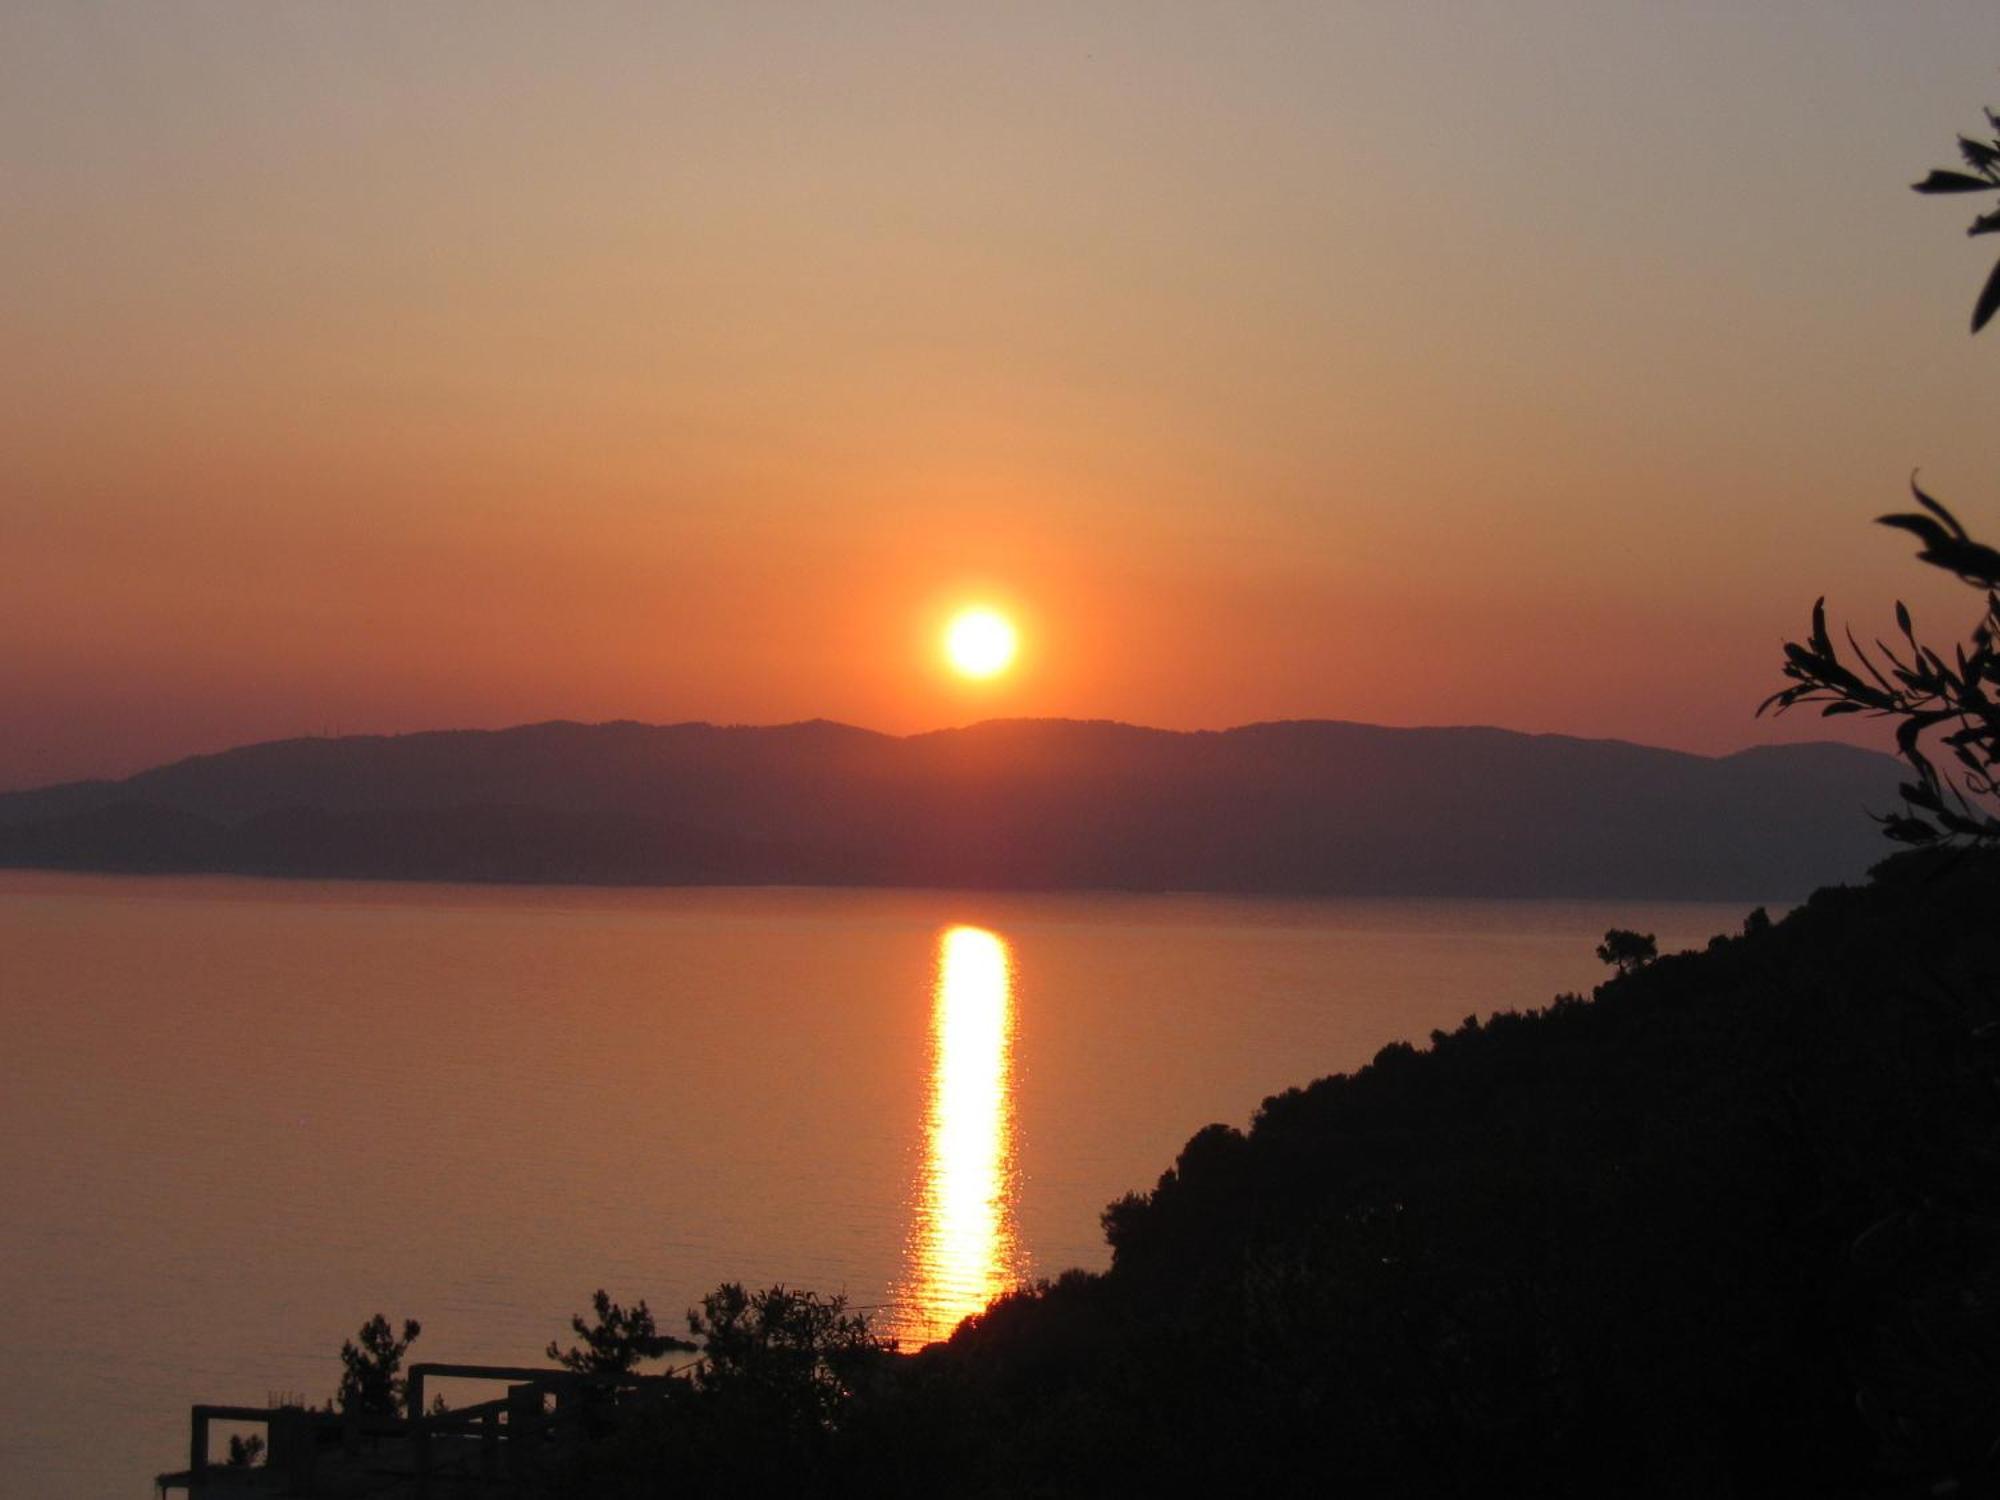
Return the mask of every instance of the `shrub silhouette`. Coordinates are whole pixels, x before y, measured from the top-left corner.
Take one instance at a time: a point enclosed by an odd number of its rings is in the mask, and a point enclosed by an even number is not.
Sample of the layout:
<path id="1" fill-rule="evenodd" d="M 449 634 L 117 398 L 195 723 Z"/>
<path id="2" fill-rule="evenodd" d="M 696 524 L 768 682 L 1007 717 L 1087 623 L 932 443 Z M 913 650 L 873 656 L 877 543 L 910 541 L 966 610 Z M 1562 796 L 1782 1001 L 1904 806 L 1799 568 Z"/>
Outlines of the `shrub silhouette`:
<path id="1" fill-rule="evenodd" d="M 696 1344 L 658 1331 L 654 1316 L 643 1299 L 628 1309 L 612 1301 L 602 1287 L 592 1295 L 596 1324 L 587 1326 L 581 1314 L 571 1317 L 571 1327 L 583 1342 L 563 1352 L 553 1339 L 547 1347 L 547 1357 L 569 1370 L 587 1375 L 616 1376 L 629 1374 L 639 1362 L 662 1357 L 669 1352 L 695 1350 Z"/>
<path id="2" fill-rule="evenodd" d="M 603 1427 L 602 1440 L 578 1452 L 549 1494 L 605 1500 L 687 1494 L 787 1496 L 904 1493 L 907 1488 L 886 1478 L 880 1464 L 899 1471 L 906 1457 L 922 1448 L 925 1434 L 910 1407 L 877 1402 L 875 1426 L 856 1425 L 863 1390 L 878 1398 L 897 1380 L 887 1356 L 896 1345 L 872 1333 L 866 1315 L 848 1312 L 845 1298 L 777 1286 L 753 1292 L 738 1283 L 724 1283 L 687 1312 L 689 1333 L 700 1342 L 703 1357 Z"/>
<path id="3" fill-rule="evenodd" d="M 1630 930 L 1614 928 L 1606 932 L 1603 942 L 1598 945 L 1595 952 L 1599 960 L 1617 969 L 1620 974 L 1629 973 L 1658 958 L 1657 942 L 1653 934 L 1641 934 Z"/>
<path id="4" fill-rule="evenodd" d="M 262 1436 L 252 1435 L 247 1437 L 233 1433 L 228 1439 L 226 1466 L 230 1468 L 249 1468 L 261 1465 L 266 1449 L 266 1442 Z"/>
<path id="5" fill-rule="evenodd" d="M 399 1339 L 386 1318 L 378 1313 L 359 1329 L 359 1343 L 344 1341 L 340 1355 L 344 1372 L 334 1401 L 340 1411 L 348 1415 L 393 1416 L 401 1412 L 408 1384 L 401 1374 L 403 1358 L 422 1331 L 418 1320 L 405 1320 Z"/>
<path id="6" fill-rule="evenodd" d="M 832 1428 L 860 1370 L 880 1354 L 894 1350 L 894 1342 L 873 1335 L 866 1315 L 846 1312 L 846 1298 L 776 1287 L 750 1294 L 740 1283 L 725 1283 L 703 1298 L 702 1306 L 687 1313 L 690 1332 L 701 1341 L 703 1361 L 693 1374 L 694 1389 L 712 1396 L 746 1396 L 793 1424 Z"/>

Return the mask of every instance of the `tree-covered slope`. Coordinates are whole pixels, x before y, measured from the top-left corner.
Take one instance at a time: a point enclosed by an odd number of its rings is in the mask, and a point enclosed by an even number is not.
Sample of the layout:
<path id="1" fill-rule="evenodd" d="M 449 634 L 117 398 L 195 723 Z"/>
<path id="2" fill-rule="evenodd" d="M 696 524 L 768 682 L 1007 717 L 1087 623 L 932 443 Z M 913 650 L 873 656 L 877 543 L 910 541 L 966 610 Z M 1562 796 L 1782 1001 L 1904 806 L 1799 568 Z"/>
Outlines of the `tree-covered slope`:
<path id="1" fill-rule="evenodd" d="M 1499 1015 L 1266 1101 L 1247 1133 L 1213 1125 L 1197 1134 L 1155 1188 L 1107 1212 L 1114 1268 L 1008 1299 L 914 1364 L 903 1391 L 880 1406 L 880 1444 L 917 1444 L 960 1493 L 1114 1494 L 1147 1485 L 1225 1493 L 1702 1495 L 1991 1492 L 2000 1427 L 2000 1154 L 2000 874 L 1993 859 L 1894 863 L 1868 888 L 1823 890 L 1789 918 L 1660 962 L 1533 1015 Z"/>

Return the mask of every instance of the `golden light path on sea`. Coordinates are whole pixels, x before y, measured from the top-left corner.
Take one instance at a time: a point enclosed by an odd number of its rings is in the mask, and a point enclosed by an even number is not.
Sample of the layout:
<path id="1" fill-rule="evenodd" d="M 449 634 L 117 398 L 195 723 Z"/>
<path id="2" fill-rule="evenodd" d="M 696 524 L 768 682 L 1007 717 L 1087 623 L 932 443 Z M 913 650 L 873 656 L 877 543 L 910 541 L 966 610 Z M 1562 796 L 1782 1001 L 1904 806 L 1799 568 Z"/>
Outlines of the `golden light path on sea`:
<path id="1" fill-rule="evenodd" d="M 930 1088 L 925 1133 L 925 1159 L 912 1234 L 900 1332 L 907 1346 L 944 1337 L 962 1320 L 1021 1279 L 1014 1214 L 1015 1160 L 1012 1072 L 1014 1001 L 1011 956 L 1006 942 L 993 931 L 958 925 L 940 934 L 933 997 Z"/>

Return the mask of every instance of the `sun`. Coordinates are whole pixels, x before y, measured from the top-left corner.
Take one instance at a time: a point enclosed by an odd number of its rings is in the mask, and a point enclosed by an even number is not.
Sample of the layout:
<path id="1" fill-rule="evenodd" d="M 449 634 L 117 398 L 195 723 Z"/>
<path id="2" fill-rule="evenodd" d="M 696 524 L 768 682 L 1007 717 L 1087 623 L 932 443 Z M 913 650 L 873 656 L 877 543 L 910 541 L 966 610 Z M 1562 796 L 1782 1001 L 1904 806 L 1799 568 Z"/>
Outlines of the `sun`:
<path id="1" fill-rule="evenodd" d="M 983 679 L 995 676 L 1007 669 L 1014 659 L 1018 643 L 1017 633 L 1010 621 L 991 609 L 973 608 L 962 611 L 952 619 L 945 636 L 945 654 L 954 670 L 967 677 Z"/>

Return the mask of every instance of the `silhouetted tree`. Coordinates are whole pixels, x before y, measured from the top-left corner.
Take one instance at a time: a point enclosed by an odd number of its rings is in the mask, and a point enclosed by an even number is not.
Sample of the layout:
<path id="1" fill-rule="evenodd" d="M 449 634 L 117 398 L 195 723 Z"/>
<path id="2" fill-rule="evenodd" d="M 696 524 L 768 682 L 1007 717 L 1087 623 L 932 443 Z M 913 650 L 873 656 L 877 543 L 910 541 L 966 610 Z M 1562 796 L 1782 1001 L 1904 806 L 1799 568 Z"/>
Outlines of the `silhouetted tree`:
<path id="1" fill-rule="evenodd" d="M 547 1347 L 547 1357 L 572 1371 L 583 1374 L 615 1376 L 629 1374 L 640 1361 L 659 1358 L 672 1351 L 694 1351 L 696 1344 L 658 1331 L 654 1316 L 643 1299 L 629 1310 L 611 1301 L 606 1290 L 599 1288 L 592 1300 L 597 1323 L 587 1326 L 582 1315 L 573 1315 L 570 1325 L 583 1342 L 563 1352 L 553 1339 Z"/>
<path id="2" fill-rule="evenodd" d="M 704 1358 L 692 1377 L 696 1390 L 713 1395 L 748 1395 L 792 1419 L 823 1428 L 832 1427 L 861 1367 L 896 1345 L 873 1334 L 866 1315 L 846 1312 L 846 1298 L 776 1287 L 750 1294 L 740 1283 L 725 1283 L 703 1298 L 702 1306 L 687 1313 L 690 1332 L 701 1341 Z"/>
<path id="3" fill-rule="evenodd" d="M 232 1434 L 228 1441 L 226 1465 L 231 1468 L 248 1468 L 261 1464 L 266 1448 L 265 1438 L 257 1435 L 245 1436 Z"/>
<path id="4" fill-rule="evenodd" d="M 336 1398 L 337 1409 L 346 1414 L 392 1416 L 401 1412 L 408 1384 L 401 1374 L 403 1359 L 422 1330 L 418 1320 L 405 1320 L 399 1339 L 386 1318 L 378 1313 L 359 1329 L 359 1343 L 344 1341 L 341 1351 L 343 1374 Z"/>
<path id="5" fill-rule="evenodd" d="M 1604 939 L 1595 950 L 1599 960 L 1616 968 L 1620 974 L 1630 973 L 1656 959 L 1658 955 L 1656 939 L 1653 934 L 1641 934 L 1627 929 L 1611 929 L 1606 932 Z"/>

